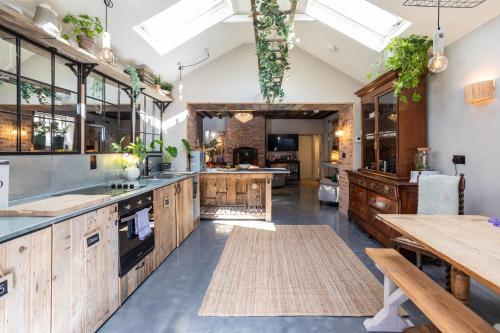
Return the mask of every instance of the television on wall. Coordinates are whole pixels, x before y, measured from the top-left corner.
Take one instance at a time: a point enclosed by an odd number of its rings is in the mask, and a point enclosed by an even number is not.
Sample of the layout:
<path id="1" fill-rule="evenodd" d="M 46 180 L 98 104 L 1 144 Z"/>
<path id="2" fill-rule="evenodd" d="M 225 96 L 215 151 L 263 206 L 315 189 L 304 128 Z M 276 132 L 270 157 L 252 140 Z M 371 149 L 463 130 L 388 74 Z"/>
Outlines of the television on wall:
<path id="1" fill-rule="evenodd" d="M 268 134 L 268 151 L 298 151 L 298 134 Z"/>

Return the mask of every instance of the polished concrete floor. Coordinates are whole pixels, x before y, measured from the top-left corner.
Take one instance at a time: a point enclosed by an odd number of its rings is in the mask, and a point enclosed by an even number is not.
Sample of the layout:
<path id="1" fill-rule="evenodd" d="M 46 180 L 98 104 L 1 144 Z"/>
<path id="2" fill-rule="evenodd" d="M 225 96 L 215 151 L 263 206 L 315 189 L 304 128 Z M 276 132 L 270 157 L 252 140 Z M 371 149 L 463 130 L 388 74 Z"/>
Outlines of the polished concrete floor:
<path id="1" fill-rule="evenodd" d="M 228 236 L 234 226 L 212 221 L 203 221 L 184 243 L 170 255 L 164 263 L 150 276 L 101 329 L 100 333 L 148 332 L 199 333 L 288 333 L 319 332 L 338 333 L 365 332 L 362 323 L 365 318 L 341 317 L 245 317 L 241 318 L 215 317 L 199 317 L 198 314 L 203 298 Z M 362 230 L 339 215 L 336 207 L 331 205 L 320 205 L 317 200 L 316 189 L 309 187 L 292 187 L 276 190 L 273 200 L 273 223 L 278 224 L 329 224 L 382 282 L 382 276 L 363 251 L 367 247 L 380 247 L 378 243 L 367 236 Z M 491 323 L 500 322 L 500 299 L 474 282 L 471 289 L 470 306 Z M 405 307 L 414 323 L 420 323 L 426 320 L 411 303 L 407 302 Z M 423 268 L 441 283 L 444 273 L 441 268 L 429 265 Z"/>

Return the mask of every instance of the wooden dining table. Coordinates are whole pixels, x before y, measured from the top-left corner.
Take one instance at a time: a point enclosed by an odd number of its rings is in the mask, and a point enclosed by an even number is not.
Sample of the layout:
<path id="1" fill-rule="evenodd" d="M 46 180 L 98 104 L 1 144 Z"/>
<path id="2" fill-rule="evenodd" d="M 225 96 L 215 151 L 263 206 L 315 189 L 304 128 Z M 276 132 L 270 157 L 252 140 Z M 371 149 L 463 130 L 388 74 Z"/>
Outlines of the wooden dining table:
<path id="1" fill-rule="evenodd" d="M 415 241 L 452 266 L 451 285 L 453 295 L 465 303 L 468 297 L 470 277 L 497 293 L 500 294 L 500 228 L 488 222 L 489 218 L 484 216 L 466 215 L 417 215 L 395 214 L 378 214 L 378 218 L 392 228 L 410 239 Z"/>

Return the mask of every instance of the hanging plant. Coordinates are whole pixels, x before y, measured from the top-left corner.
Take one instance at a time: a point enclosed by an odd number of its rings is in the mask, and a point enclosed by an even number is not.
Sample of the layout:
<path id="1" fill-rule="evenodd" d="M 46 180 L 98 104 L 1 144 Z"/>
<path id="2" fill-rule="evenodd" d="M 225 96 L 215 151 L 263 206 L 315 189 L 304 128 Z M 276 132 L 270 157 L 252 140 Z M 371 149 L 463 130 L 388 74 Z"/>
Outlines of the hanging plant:
<path id="1" fill-rule="evenodd" d="M 277 0 L 256 0 L 256 9 L 260 12 L 259 18 L 256 23 L 256 53 L 258 57 L 260 90 L 265 100 L 269 103 L 277 100 L 281 102 L 284 97 L 284 92 L 282 86 L 282 79 L 286 70 L 290 68 L 288 60 L 288 50 L 289 38 L 292 28 L 286 14 L 281 11 Z M 296 7 L 297 1 L 291 0 L 292 9 Z"/>
<path id="2" fill-rule="evenodd" d="M 130 76 L 131 82 L 131 96 L 134 103 L 140 95 L 141 94 L 141 90 L 140 81 L 137 71 L 137 69 L 133 66 L 128 65 L 125 70 L 126 73 Z"/>
<path id="3" fill-rule="evenodd" d="M 385 61 L 385 69 L 397 71 L 398 75 L 396 80 L 394 93 L 396 97 L 399 97 L 402 102 L 407 103 L 409 98 L 401 93 L 407 89 L 412 91 L 412 102 L 420 102 L 422 98 L 420 94 L 416 91 L 421 79 L 427 74 L 428 54 L 428 50 L 432 45 L 432 41 L 428 36 L 412 35 L 408 37 L 394 37 L 386 49 L 389 55 Z M 378 74 L 372 74 L 372 78 L 378 76 Z"/>

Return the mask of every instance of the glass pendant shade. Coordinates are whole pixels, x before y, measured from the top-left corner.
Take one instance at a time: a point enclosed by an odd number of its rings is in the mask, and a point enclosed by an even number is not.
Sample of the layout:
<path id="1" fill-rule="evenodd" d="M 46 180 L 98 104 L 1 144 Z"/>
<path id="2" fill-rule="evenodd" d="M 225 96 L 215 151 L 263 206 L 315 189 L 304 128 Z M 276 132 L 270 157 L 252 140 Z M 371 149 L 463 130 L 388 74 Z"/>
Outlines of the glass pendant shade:
<path id="1" fill-rule="evenodd" d="M 100 59 L 105 61 L 109 63 L 113 63 L 114 59 L 114 56 L 112 52 L 110 47 L 111 43 L 110 44 L 111 37 L 109 33 L 108 32 L 104 32 L 102 38 L 103 43 L 102 48 L 99 54 Z"/>
<path id="2" fill-rule="evenodd" d="M 243 123 L 246 123 L 252 120 L 253 119 L 253 115 L 250 113 L 236 113 L 234 117 L 239 121 Z"/>
<path id="3" fill-rule="evenodd" d="M 429 60 L 428 67 L 429 71 L 433 73 L 439 73 L 443 71 L 447 68 L 448 64 L 448 60 L 444 53 L 444 34 L 443 30 L 439 29 L 434 33 L 433 44 L 433 57 Z"/>

